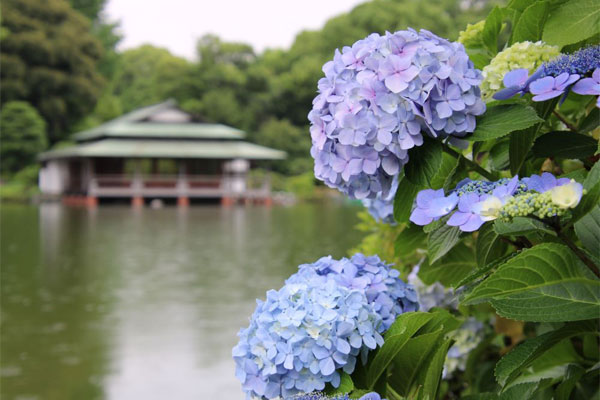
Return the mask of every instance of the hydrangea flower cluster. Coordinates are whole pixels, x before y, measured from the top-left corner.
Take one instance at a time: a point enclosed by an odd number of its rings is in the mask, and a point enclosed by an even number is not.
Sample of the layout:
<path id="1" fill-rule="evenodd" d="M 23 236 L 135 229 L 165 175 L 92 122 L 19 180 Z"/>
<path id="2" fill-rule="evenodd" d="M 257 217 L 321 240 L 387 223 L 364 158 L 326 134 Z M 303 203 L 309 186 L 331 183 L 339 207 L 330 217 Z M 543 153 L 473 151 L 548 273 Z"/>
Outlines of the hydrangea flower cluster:
<path id="1" fill-rule="evenodd" d="M 449 378 L 456 370 L 465 371 L 467 361 L 470 352 L 476 348 L 483 339 L 485 335 L 484 324 L 473 317 L 469 317 L 460 327 L 452 333 L 452 338 L 454 339 L 454 343 L 450 348 L 447 354 L 442 375 L 443 378 Z"/>
<path id="2" fill-rule="evenodd" d="M 365 294 L 369 303 L 375 307 L 375 311 L 381 316 L 383 323 L 378 333 L 384 333 L 393 323 L 397 316 L 405 312 L 414 311 L 418 309 L 417 295 L 413 287 L 403 282 L 399 277 L 399 272 L 383 262 L 378 256 L 371 256 L 367 257 L 358 252 L 349 259 L 343 258 L 339 261 L 334 259 L 330 256 L 322 258 L 312 264 L 304 264 L 299 267 L 299 272 L 288 279 L 287 283 L 304 282 L 310 282 L 315 279 L 315 275 L 324 278 L 332 278 L 338 284 L 349 289 L 359 290 Z"/>
<path id="3" fill-rule="evenodd" d="M 369 213 L 376 221 L 392 225 L 395 225 L 395 221 L 393 213 L 393 205 L 395 196 L 398 186 L 398 179 L 396 175 L 392 183 L 392 186 L 387 196 L 383 197 L 381 193 L 378 193 L 375 199 L 363 199 L 362 202 L 367 209 Z"/>
<path id="4" fill-rule="evenodd" d="M 544 63 L 559 55 L 559 47 L 548 45 L 540 41 L 536 42 L 530 42 L 526 41 L 516 43 L 500 52 L 491 60 L 490 64 L 483 68 L 483 75 L 484 79 L 481 85 L 481 91 L 484 98 L 489 99 L 492 95 L 503 87 L 503 77 L 511 70 L 519 69 L 523 69 L 527 71 L 534 71 Z M 506 82 L 504 82 L 504 86 L 508 88 Z"/>
<path id="5" fill-rule="evenodd" d="M 417 196 L 410 220 L 417 225 L 426 225 L 432 222 L 452 213 L 446 223 L 451 226 L 458 226 L 460 230 L 467 232 L 477 231 L 486 221 L 490 221 L 500 217 L 504 220 L 510 220 L 514 217 L 519 216 L 535 215 L 540 218 L 562 215 L 566 210 L 577 206 L 584 192 L 581 184 L 566 178 L 557 179 L 551 174 L 546 172 L 541 175 L 533 175 L 520 181 L 518 176 L 493 182 L 464 180 L 446 196 L 443 189 L 437 190 L 428 189 L 420 191 Z"/>
<path id="6" fill-rule="evenodd" d="M 468 24 L 464 31 L 459 32 L 458 42 L 464 45 L 466 48 L 481 47 L 484 45 L 482 37 L 482 33 L 485 25 L 485 19 L 474 24 Z"/>
<path id="7" fill-rule="evenodd" d="M 507 99 L 517 94 L 523 95 L 530 92 L 533 96 L 532 101 L 543 101 L 563 95 L 563 100 L 571 88 L 576 94 L 599 96 L 596 106 L 600 108 L 600 44 L 582 49 L 570 55 L 566 54 L 542 65 L 529 77 L 529 69 L 515 69 L 507 73 L 503 79 L 505 89 L 499 91 L 493 95 L 494 99 L 501 100 Z M 585 77 L 588 73 L 592 77 Z"/>
<path id="8" fill-rule="evenodd" d="M 330 257 L 323 257 L 315 263 L 302 265 L 298 273 L 291 276 L 279 291 L 269 290 L 265 301 L 258 301 L 249 326 L 238 333 L 240 340 L 232 352 L 236 365 L 236 374 L 248 396 L 264 399 L 285 398 L 298 394 L 323 390 L 327 382 L 337 388 L 340 383 L 340 370 L 352 374 L 359 353 L 365 361 L 367 352 L 383 344 L 382 333 L 389 327 L 397 315 L 403 312 L 417 310 L 416 295 L 412 288 L 398 279 L 398 273 L 381 262 L 378 257 L 368 257 L 358 254 L 350 259 L 334 260 Z"/>
<path id="9" fill-rule="evenodd" d="M 419 266 L 415 266 L 407 278 L 408 282 L 412 285 L 417 293 L 418 298 L 419 308 L 422 311 L 428 311 L 434 307 L 457 309 L 458 307 L 458 298 L 455 294 L 453 288 L 447 288 L 439 282 L 436 282 L 430 285 L 426 285 L 418 276 L 420 268 Z"/>
<path id="10" fill-rule="evenodd" d="M 479 85 L 482 79 L 481 73 L 474 68 L 461 44 L 449 42 L 427 31 L 406 30 L 382 35 L 373 34 L 349 47 L 336 51 L 333 60 L 326 63 L 323 68 L 325 75 L 318 83 L 319 93 L 313 101 L 313 108 L 309 114 L 312 143 L 311 154 L 315 160 L 315 176 L 327 184 L 356 199 L 375 198 L 379 192 L 384 197 L 388 197 L 393 179 L 408 160 L 408 150 L 423 143 L 422 130 L 434 137 L 463 136 L 475 129 L 475 117 L 485 112 L 485 106 L 480 97 Z"/>

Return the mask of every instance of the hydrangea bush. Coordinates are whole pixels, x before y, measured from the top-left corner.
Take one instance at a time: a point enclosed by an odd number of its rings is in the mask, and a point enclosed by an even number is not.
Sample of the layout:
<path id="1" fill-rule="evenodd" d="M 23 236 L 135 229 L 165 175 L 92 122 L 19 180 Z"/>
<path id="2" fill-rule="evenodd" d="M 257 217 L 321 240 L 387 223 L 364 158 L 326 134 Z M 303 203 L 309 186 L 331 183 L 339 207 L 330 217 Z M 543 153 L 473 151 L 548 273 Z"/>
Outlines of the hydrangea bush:
<path id="1" fill-rule="evenodd" d="M 361 199 L 365 207 L 360 228 L 369 234 L 350 256 L 337 261 L 329 256 L 299 267 L 280 290 L 267 292 L 266 300 L 258 302 L 249 327 L 241 330 L 233 355 L 243 390 L 249 398 L 350 399 L 587 399 L 599 396 L 600 238 L 600 127 L 600 53 L 598 20 L 600 5 L 591 0 L 531 1 L 495 6 L 485 20 L 467 27 L 454 43 L 427 31 L 406 30 L 371 35 L 336 52 L 326 65 L 309 116 L 315 177 L 352 199 Z"/>

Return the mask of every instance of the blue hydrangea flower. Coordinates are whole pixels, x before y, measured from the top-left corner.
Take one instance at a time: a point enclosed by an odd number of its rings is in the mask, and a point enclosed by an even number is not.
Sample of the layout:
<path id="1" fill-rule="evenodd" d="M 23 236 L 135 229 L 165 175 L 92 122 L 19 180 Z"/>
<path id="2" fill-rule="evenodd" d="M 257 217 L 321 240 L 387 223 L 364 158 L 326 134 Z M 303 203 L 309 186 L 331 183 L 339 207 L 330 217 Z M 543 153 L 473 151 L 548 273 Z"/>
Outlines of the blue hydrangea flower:
<path id="1" fill-rule="evenodd" d="M 475 210 L 474 206 L 485 200 L 489 196 L 484 194 L 480 196 L 474 193 L 467 193 L 460 197 L 458 203 L 458 211 L 452 214 L 447 223 L 449 226 L 458 226 L 462 232 L 472 232 L 478 230 L 485 221 L 481 217 Z"/>
<path id="2" fill-rule="evenodd" d="M 539 69 L 530 77 L 527 69 L 517 69 L 510 71 L 504 76 L 503 81 L 505 88 L 495 93 L 492 97 L 497 100 L 504 100 L 512 97 L 516 94 L 520 94 L 522 96 L 529 91 L 529 86 L 532 81 L 535 81 L 543 76 L 543 70 Z"/>
<path id="3" fill-rule="evenodd" d="M 450 213 L 456 206 L 459 199 L 457 193 L 452 193 L 448 196 L 444 196 L 444 189 L 435 190 L 431 189 L 427 189 L 419 192 L 416 198 L 416 207 L 412 210 L 409 220 L 418 225 L 426 225 Z"/>
<path id="4" fill-rule="evenodd" d="M 566 184 L 570 182 L 570 179 L 566 178 L 556 178 L 552 173 L 544 172 L 540 175 L 533 175 L 529 177 L 523 178 L 522 180 L 527 186 L 529 190 L 534 190 L 539 193 L 544 193 L 554 188 L 554 187 Z"/>
<path id="5" fill-rule="evenodd" d="M 417 297 L 413 287 L 404 283 L 399 277 L 399 272 L 383 262 L 378 256 L 367 257 L 358 252 L 349 259 L 343 258 L 339 261 L 334 259 L 330 256 L 322 258 L 312 264 L 304 264 L 299 267 L 299 272 L 288 279 L 287 283 L 313 281 L 318 275 L 321 279 L 332 278 L 340 285 L 350 289 L 359 290 L 365 293 L 370 304 L 374 305 L 376 312 L 382 317 L 383 323 L 378 333 L 384 333 L 393 323 L 397 316 L 405 312 L 414 311 L 418 309 Z"/>
<path id="6" fill-rule="evenodd" d="M 534 101 L 544 101 L 562 95 L 570 85 L 578 80 L 580 76 L 577 74 L 570 75 L 566 72 L 555 77 L 547 76 L 539 79 L 530 83 L 529 88 L 530 92 L 534 95 L 532 99 Z"/>
<path id="7" fill-rule="evenodd" d="M 578 81 L 572 88 L 573 92 L 582 95 L 594 95 L 598 96 L 598 98 L 596 106 L 600 108 L 600 68 L 596 68 L 593 73 L 591 78 L 585 78 Z"/>
<path id="8" fill-rule="evenodd" d="M 312 264 L 301 265 L 298 273 L 291 276 L 279 291 L 269 290 L 265 301 L 258 301 L 249 326 L 238 333 L 240 340 L 232 352 L 236 365 L 236 374 L 246 395 L 263 399 L 286 398 L 298 394 L 323 390 L 327 382 L 337 388 L 340 383 L 340 372 L 353 373 L 359 354 L 364 362 L 368 352 L 383 344 L 382 334 L 393 322 L 399 313 L 417 310 L 416 295 L 413 289 L 398 278 L 398 272 L 381 262 L 378 257 L 366 257 L 358 253 L 350 259 L 334 260 L 330 257 L 325 257 Z"/>
<path id="9" fill-rule="evenodd" d="M 363 204 L 376 221 L 386 223 L 391 225 L 395 225 L 395 221 L 393 213 L 393 207 L 395 195 L 398 187 L 398 181 L 397 176 L 393 182 L 389 194 L 384 198 L 381 193 L 377 195 L 375 199 L 362 199 Z"/>
<path id="10" fill-rule="evenodd" d="M 380 193 L 385 199 L 390 192 L 393 179 L 408 160 L 407 150 L 423 143 L 423 133 L 443 139 L 449 136 L 461 137 L 475 130 L 475 117 L 486 111 L 478 86 L 482 79 L 480 71 L 476 70 L 461 44 L 449 42 L 426 31 L 407 30 L 383 35 L 375 34 L 335 52 L 333 60 L 323 66 L 324 77 L 318 83 L 318 94 L 313 102 L 313 108 L 308 116 L 311 125 L 312 155 L 315 161 L 315 176 L 327 184 L 356 199 L 373 199 Z"/>

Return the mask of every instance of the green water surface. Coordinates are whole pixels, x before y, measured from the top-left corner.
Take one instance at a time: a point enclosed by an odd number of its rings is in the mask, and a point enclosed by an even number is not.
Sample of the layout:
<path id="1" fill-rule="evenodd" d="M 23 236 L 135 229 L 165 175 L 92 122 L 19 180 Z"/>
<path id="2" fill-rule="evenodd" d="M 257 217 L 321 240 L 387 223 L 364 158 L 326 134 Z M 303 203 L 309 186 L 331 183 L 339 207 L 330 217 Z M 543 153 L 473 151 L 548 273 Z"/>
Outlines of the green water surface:
<path id="1" fill-rule="evenodd" d="M 361 234 L 354 230 L 357 208 L 335 204 L 303 204 L 290 207 L 226 207 L 212 206 L 134 210 L 126 206 L 103 206 L 93 210 L 45 204 L 38 207 L 3 204 L 0 210 L 1 320 L 0 398 L 4 400 L 86 400 L 101 399 L 132 400 L 243 399 L 234 371 L 231 353 L 239 328 L 247 324 L 258 297 L 263 298 L 266 290 L 281 287 L 285 278 L 295 271 L 298 264 L 313 261 L 324 255 L 342 256 L 360 240 Z"/>

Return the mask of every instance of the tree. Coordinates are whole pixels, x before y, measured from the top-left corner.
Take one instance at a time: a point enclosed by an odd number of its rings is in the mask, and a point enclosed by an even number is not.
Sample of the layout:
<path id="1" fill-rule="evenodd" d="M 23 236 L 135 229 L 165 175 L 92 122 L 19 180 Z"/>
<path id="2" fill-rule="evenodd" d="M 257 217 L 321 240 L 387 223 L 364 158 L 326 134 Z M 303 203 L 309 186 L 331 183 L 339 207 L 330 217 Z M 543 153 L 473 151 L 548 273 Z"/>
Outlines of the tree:
<path id="1" fill-rule="evenodd" d="M 45 130 L 46 125 L 44 120 L 32 106 L 26 102 L 20 101 L 12 101 L 3 105 L 0 114 L 0 167 L 2 171 L 2 175 L 10 175 L 35 162 L 35 158 L 37 154 L 45 149 L 47 145 Z"/>
<path id="2" fill-rule="evenodd" d="M 258 130 L 251 137 L 256 143 L 266 146 L 282 150 L 287 152 L 288 157 L 285 163 L 279 162 L 273 163 L 272 168 L 275 171 L 290 175 L 297 175 L 311 170 L 313 161 L 310 157 L 310 148 L 311 146 L 310 137 L 307 133 L 307 129 L 294 126 L 287 120 L 279 120 L 272 118 L 262 124 Z"/>
<path id="3" fill-rule="evenodd" d="M 67 136 L 71 125 L 92 110 L 101 92 L 104 81 L 96 68 L 102 54 L 101 44 L 89 33 L 89 22 L 84 16 L 73 10 L 65 0 L 3 0 L 3 23 L 10 33 L 1 39 L 0 82 L 2 89 L 1 104 L 15 100 L 24 100 L 34 106 L 47 122 L 49 142 L 53 143 Z"/>
<path id="4" fill-rule="evenodd" d="M 120 100 L 122 107 L 125 112 L 144 106 L 162 101 L 168 98 L 173 97 L 180 100 L 186 97 L 184 93 L 187 89 L 184 84 L 189 72 L 190 63 L 185 59 L 172 55 L 168 50 L 149 45 L 145 45 L 140 47 L 122 52 L 113 83 L 114 93 Z"/>

